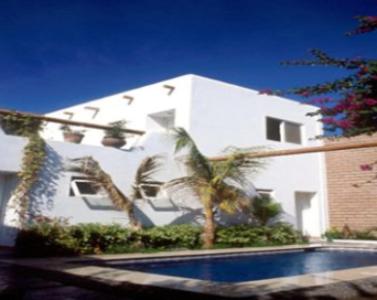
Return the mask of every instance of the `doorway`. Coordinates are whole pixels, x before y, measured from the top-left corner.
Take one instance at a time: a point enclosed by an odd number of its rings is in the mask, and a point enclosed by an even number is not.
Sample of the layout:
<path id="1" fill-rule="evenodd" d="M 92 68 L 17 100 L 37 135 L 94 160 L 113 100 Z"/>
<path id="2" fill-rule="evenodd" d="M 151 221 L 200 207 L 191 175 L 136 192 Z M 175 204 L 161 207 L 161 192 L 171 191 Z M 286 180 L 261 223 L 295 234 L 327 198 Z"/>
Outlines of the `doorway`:
<path id="1" fill-rule="evenodd" d="M 298 230 L 303 234 L 307 236 L 315 237 L 319 237 L 321 230 L 320 231 L 319 208 L 317 194 L 313 192 L 303 192 L 295 192 L 296 219 L 296 225 Z"/>

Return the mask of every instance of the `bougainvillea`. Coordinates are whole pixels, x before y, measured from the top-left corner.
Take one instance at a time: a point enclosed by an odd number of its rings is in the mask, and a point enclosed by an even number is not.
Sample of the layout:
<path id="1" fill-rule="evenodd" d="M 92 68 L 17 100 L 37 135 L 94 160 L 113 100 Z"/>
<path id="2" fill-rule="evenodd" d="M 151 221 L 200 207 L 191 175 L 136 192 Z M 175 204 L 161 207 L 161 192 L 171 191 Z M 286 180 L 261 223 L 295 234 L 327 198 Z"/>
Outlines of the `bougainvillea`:
<path id="1" fill-rule="evenodd" d="M 308 115 L 315 116 L 320 115 L 326 131 L 331 133 L 340 132 L 344 136 L 350 137 L 362 134 L 372 134 L 377 132 L 377 59 L 350 58 L 340 59 L 331 57 L 321 50 L 315 49 L 311 51 L 312 59 L 283 62 L 283 64 L 290 65 L 313 66 L 330 66 L 344 69 L 350 73 L 346 76 L 335 80 L 314 85 L 291 89 L 287 91 L 273 91 L 268 89 L 260 92 L 266 94 L 294 94 L 306 98 L 307 102 L 317 105 L 320 108 Z M 362 34 L 373 31 L 377 29 L 377 16 L 363 16 L 358 18 L 359 24 L 356 29 L 348 33 L 348 35 Z"/>

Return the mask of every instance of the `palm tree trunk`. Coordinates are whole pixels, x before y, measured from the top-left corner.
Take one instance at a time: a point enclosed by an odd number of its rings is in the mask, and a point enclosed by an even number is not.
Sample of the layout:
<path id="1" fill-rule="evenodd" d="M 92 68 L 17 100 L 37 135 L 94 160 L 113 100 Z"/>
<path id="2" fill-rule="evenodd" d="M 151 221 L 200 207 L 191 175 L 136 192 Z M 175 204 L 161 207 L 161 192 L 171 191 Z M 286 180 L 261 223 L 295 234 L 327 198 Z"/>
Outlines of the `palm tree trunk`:
<path id="1" fill-rule="evenodd" d="M 78 160 L 81 164 L 79 167 L 78 171 L 85 174 L 92 179 L 98 184 L 106 191 L 114 206 L 119 209 L 124 210 L 127 214 L 127 215 L 131 229 L 138 230 L 142 228 L 142 225 L 137 219 L 134 212 L 134 204 L 116 185 L 113 181 L 110 175 L 105 172 L 101 167 L 98 162 L 91 157 L 86 157 Z M 73 170 L 78 170 L 74 168 Z"/>
<path id="2" fill-rule="evenodd" d="M 208 249 L 209 249 L 213 248 L 215 237 L 215 224 L 213 208 L 212 201 L 209 201 L 212 203 L 208 203 L 204 208 L 205 221 L 204 225 L 203 240 L 203 248 Z"/>
<path id="3" fill-rule="evenodd" d="M 118 208 L 124 210 L 127 214 L 127 215 L 131 229 L 136 230 L 138 230 L 142 228 L 141 224 L 137 219 L 135 215 L 133 202 L 121 191 L 117 187 L 112 181 L 110 176 L 107 174 L 103 174 L 103 180 L 104 184 L 102 185 L 103 187 L 107 192 L 112 200 L 113 204 Z"/>

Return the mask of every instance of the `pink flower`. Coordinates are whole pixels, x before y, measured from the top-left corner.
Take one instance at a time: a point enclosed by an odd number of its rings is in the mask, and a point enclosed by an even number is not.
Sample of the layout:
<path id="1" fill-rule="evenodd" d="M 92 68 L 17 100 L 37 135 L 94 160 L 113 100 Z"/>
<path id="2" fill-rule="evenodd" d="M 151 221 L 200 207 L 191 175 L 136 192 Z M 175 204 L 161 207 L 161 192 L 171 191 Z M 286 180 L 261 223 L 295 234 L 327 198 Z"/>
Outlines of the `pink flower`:
<path id="1" fill-rule="evenodd" d="M 310 95 L 309 91 L 308 91 L 302 90 L 304 91 L 300 91 L 299 94 L 300 95 L 304 97 L 306 97 L 310 96 Z"/>
<path id="2" fill-rule="evenodd" d="M 362 164 L 364 165 L 360 165 L 360 169 L 363 171 L 369 171 L 373 170 L 373 166 L 369 164 Z"/>
<path id="3" fill-rule="evenodd" d="M 323 104 L 327 103 L 331 101 L 331 98 L 325 97 L 321 98 L 318 98 L 310 100 L 311 103 L 316 104 Z"/>
<path id="4" fill-rule="evenodd" d="M 377 22 L 377 16 L 367 16 L 363 19 L 367 22 L 372 23 Z"/>
<path id="5" fill-rule="evenodd" d="M 348 120 L 339 120 L 341 121 L 337 121 L 336 124 L 339 127 L 343 129 L 348 129 L 352 127 L 352 122 Z"/>
<path id="6" fill-rule="evenodd" d="M 364 100 L 365 102 L 368 106 L 372 106 L 377 105 L 377 100 L 372 98 L 369 98 Z"/>
<path id="7" fill-rule="evenodd" d="M 328 117 L 326 118 L 322 118 L 321 121 L 325 124 L 333 124 L 335 123 L 335 119 L 333 118 Z"/>

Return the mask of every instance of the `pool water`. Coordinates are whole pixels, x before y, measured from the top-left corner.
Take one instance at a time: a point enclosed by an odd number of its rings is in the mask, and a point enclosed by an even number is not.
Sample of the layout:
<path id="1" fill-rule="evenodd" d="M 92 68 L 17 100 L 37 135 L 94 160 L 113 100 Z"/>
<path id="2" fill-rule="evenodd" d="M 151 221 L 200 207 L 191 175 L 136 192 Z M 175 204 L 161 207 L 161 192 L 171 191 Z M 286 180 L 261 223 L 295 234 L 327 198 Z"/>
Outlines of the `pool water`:
<path id="1" fill-rule="evenodd" d="M 115 263 L 111 263 L 112 267 L 129 270 L 165 275 L 222 282 L 240 282 L 298 275 L 319 272 L 377 265 L 377 252 L 367 251 L 316 250 L 314 251 L 299 251 L 269 254 L 254 254 L 225 257 L 209 257 L 181 260 L 177 261 L 167 260 L 156 262 L 127 263 L 123 262 Z"/>

